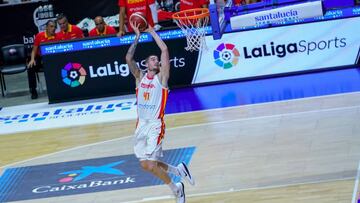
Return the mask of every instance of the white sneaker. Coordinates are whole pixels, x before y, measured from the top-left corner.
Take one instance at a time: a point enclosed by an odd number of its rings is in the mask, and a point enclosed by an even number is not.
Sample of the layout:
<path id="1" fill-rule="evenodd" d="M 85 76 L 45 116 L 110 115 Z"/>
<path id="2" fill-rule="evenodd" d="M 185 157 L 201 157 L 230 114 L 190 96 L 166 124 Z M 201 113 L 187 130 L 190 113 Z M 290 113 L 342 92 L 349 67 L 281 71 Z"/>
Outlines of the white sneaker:
<path id="1" fill-rule="evenodd" d="M 178 194 L 177 192 L 176 197 L 177 203 L 185 203 L 186 201 L 185 195 L 184 184 L 182 182 L 178 182 L 179 183 L 176 183 L 177 188 L 178 186 Z"/>
<path id="2" fill-rule="evenodd" d="M 187 180 L 191 185 L 195 185 L 195 181 L 187 167 L 185 163 L 183 162 L 181 163 L 177 166 L 177 168 L 179 171 L 182 178 Z"/>

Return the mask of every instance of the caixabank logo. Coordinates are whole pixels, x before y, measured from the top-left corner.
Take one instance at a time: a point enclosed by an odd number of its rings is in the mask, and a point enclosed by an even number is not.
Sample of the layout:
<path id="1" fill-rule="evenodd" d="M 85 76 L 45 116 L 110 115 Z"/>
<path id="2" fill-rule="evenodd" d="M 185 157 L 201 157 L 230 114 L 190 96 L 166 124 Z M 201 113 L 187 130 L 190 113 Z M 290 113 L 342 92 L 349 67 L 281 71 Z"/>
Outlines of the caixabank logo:
<path id="1" fill-rule="evenodd" d="M 77 87 L 84 84 L 86 77 L 87 73 L 80 63 L 78 63 L 68 62 L 61 71 L 62 81 L 67 85 L 71 87 Z"/>
<path id="2" fill-rule="evenodd" d="M 91 188 L 107 186 L 121 184 L 128 184 L 136 182 L 134 177 L 128 176 L 120 169 L 118 165 L 122 164 L 126 161 L 122 160 L 120 161 L 112 162 L 97 166 L 91 165 L 85 166 L 81 166 L 81 169 L 72 170 L 64 172 L 59 173 L 60 178 L 57 180 L 58 184 L 44 185 L 36 187 L 31 191 L 34 193 L 47 193 L 72 190 L 77 190 L 85 188 Z"/>
<path id="3" fill-rule="evenodd" d="M 97 192 L 117 190 L 157 185 L 164 184 L 161 180 L 148 173 L 144 173 L 140 166 L 137 158 L 132 154 L 126 155 L 95 158 L 89 159 L 38 165 L 6 169 L 0 179 L 0 202 L 7 202 L 64 196 Z M 166 150 L 162 160 L 172 165 L 176 165 L 182 162 L 189 164 L 196 147 L 188 147 L 184 148 Z M 171 175 L 172 181 L 178 182 L 180 178 L 176 176 Z M 76 197 L 82 198 L 80 195 Z M 78 158 L 74 156 L 71 158 Z"/>
<path id="4" fill-rule="evenodd" d="M 60 173 L 60 175 L 66 175 L 66 177 L 61 177 L 58 182 L 60 183 L 75 182 L 82 180 L 93 174 L 99 173 L 100 174 L 120 175 L 124 175 L 124 174 L 121 170 L 113 168 L 114 167 L 120 164 L 124 163 L 124 161 L 117 161 L 119 162 L 115 162 L 99 166 L 84 166 L 79 170 L 73 170 Z"/>
<path id="5" fill-rule="evenodd" d="M 224 69 L 228 69 L 233 67 L 234 66 L 238 63 L 240 54 L 238 50 L 236 49 L 234 44 L 226 43 L 222 43 L 214 50 L 213 54 L 215 61 L 216 64 L 220 67 Z"/>

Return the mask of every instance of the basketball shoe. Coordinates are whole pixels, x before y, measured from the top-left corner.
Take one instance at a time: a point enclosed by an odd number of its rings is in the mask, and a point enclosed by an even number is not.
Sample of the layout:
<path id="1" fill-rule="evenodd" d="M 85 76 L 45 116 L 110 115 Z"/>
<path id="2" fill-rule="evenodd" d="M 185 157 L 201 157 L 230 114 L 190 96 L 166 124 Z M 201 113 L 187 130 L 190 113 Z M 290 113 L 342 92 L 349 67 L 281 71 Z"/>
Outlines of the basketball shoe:
<path id="1" fill-rule="evenodd" d="M 177 203 L 185 203 L 186 201 L 185 195 L 184 184 L 182 182 L 177 182 L 179 183 L 176 183 L 177 188 L 178 186 L 178 190 L 176 196 Z"/>
<path id="2" fill-rule="evenodd" d="M 178 171 L 179 171 L 180 175 L 183 179 L 185 179 L 190 183 L 188 184 L 194 185 L 195 183 L 195 181 L 187 167 L 185 163 L 184 162 L 180 163 L 177 167 Z"/>

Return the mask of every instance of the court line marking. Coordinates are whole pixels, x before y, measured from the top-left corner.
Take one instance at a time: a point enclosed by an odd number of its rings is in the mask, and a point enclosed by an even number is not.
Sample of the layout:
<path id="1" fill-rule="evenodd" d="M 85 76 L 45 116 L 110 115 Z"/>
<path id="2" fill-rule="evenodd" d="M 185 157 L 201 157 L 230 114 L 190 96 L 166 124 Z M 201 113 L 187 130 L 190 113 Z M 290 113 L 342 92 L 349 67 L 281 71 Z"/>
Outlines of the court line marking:
<path id="1" fill-rule="evenodd" d="M 210 125 L 227 123 L 243 121 L 251 120 L 264 119 L 286 116 L 296 115 L 307 114 L 323 112 L 328 112 L 342 110 L 347 109 L 345 110 L 360 108 L 360 104 L 356 106 L 346 107 L 341 107 L 326 109 L 315 110 L 298 112 L 289 113 L 273 115 L 262 116 L 247 118 L 242 118 L 220 121 L 215 121 L 188 125 L 169 128 L 166 130 L 169 131 L 186 128 L 196 127 Z M 5 169 L 14 165 L 15 165 L 27 162 L 38 159 L 49 157 L 54 155 L 79 149 L 102 144 L 109 142 L 117 141 L 119 140 L 131 138 L 134 136 L 130 135 L 118 138 L 103 141 L 84 145 L 79 146 L 47 154 L 16 162 L 0 167 L 0 169 Z"/>
<path id="2" fill-rule="evenodd" d="M 297 112 L 280 114 L 263 116 L 254 117 L 246 118 L 241 118 L 228 120 L 220 121 L 212 121 L 204 123 L 193 124 L 184 126 L 173 127 L 166 130 L 174 130 L 182 128 L 192 127 L 196 127 L 203 126 L 209 124 L 219 124 L 235 122 L 242 121 L 252 120 L 265 119 L 279 117 L 283 117 L 295 115 L 308 114 L 324 112 L 328 112 L 342 110 L 348 110 L 355 109 L 359 108 L 360 110 L 360 105 L 355 105 L 357 106 L 345 107 L 340 107 L 329 109 L 312 110 L 308 111 Z"/>
<path id="3" fill-rule="evenodd" d="M 213 195 L 220 194 L 232 193 L 248 191 L 254 190 L 258 190 L 275 189 L 288 187 L 305 185 L 312 184 L 317 184 L 334 182 L 339 181 L 345 181 L 353 179 L 354 178 L 344 178 L 342 179 L 333 179 L 314 181 L 304 182 L 289 184 L 278 185 L 259 187 L 254 187 L 250 188 L 238 189 L 231 188 L 227 190 L 218 191 L 201 193 L 192 194 L 188 194 L 185 196 L 190 197 L 197 197 Z M 127 203 L 146 202 L 151 201 L 162 200 L 173 199 L 174 197 L 170 195 L 166 195 L 168 196 L 161 196 L 148 198 L 144 198 L 140 200 L 129 201 L 123 202 L 121 203 Z"/>
<path id="4" fill-rule="evenodd" d="M 225 107 L 219 107 L 208 109 L 198 110 L 185 112 L 171 113 L 166 114 L 167 116 L 174 115 L 179 115 L 193 113 L 202 112 L 206 112 L 216 110 L 227 110 L 231 109 L 247 107 L 258 106 L 268 105 L 282 103 L 300 102 L 303 101 L 311 100 L 313 99 L 317 101 L 320 99 L 331 99 L 342 98 L 343 96 L 352 95 L 360 95 L 360 92 L 350 92 L 348 93 L 341 93 L 329 95 L 320 96 L 316 96 L 300 98 L 291 99 L 270 101 L 258 103 L 248 104 L 243 104 Z M 342 108 L 340 107 L 335 107 L 338 108 Z"/>
<path id="5" fill-rule="evenodd" d="M 358 170 L 357 168 L 357 173 L 355 181 L 354 190 L 353 189 L 352 203 L 356 203 L 357 202 L 357 198 L 355 197 L 357 197 L 358 189 L 360 174 L 360 162 L 359 160 Z"/>

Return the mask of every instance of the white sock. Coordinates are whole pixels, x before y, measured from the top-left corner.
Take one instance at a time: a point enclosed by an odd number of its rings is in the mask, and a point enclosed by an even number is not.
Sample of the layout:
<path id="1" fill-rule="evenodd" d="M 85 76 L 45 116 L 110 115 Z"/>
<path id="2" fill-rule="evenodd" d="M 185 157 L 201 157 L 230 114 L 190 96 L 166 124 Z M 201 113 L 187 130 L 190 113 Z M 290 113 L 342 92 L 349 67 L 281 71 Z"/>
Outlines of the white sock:
<path id="1" fill-rule="evenodd" d="M 180 176 L 181 175 L 177 168 L 178 167 L 173 166 L 169 164 L 167 164 L 168 167 L 167 172 L 173 174 L 177 176 Z"/>
<path id="2" fill-rule="evenodd" d="M 178 188 L 174 182 L 173 184 L 172 180 L 168 185 L 174 194 L 175 195 L 177 195 L 179 189 Z"/>

